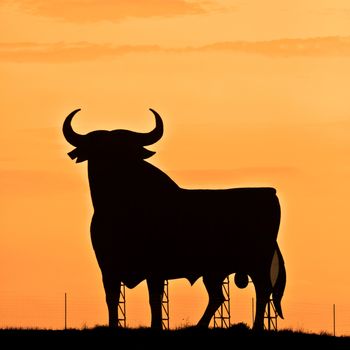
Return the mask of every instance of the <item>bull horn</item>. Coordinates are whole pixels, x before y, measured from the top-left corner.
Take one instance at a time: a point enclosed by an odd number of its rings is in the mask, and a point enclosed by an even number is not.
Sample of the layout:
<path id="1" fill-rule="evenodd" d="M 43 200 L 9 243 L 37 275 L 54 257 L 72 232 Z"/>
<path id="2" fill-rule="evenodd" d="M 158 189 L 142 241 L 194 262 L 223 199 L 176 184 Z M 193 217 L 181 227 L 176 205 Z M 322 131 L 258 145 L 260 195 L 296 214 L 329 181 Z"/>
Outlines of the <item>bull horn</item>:
<path id="1" fill-rule="evenodd" d="M 150 145 L 155 143 L 162 137 L 163 133 L 163 124 L 162 120 L 160 116 L 155 110 L 151 109 L 149 110 L 154 114 L 156 122 L 156 124 L 155 128 L 151 131 L 147 133 L 135 133 L 137 136 L 137 140 L 144 146 Z"/>
<path id="2" fill-rule="evenodd" d="M 77 133 L 72 129 L 71 122 L 75 114 L 81 110 L 82 109 L 76 109 L 67 116 L 64 122 L 63 127 L 63 133 L 67 141 L 72 145 L 76 147 L 77 147 L 81 144 L 84 137 L 84 135 L 81 135 Z"/>

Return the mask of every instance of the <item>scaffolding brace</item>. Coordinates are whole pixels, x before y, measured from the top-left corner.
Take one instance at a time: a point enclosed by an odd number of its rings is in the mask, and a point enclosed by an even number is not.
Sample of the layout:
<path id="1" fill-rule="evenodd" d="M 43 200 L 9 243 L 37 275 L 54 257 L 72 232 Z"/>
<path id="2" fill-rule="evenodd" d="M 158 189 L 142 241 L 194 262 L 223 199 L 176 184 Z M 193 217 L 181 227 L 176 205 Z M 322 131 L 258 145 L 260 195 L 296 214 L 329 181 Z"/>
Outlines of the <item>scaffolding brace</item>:
<path id="1" fill-rule="evenodd" d="M 165 280 L 164 283 L 164 288 L 162 298 L 162 329 L 169 330 L 169 284 L 168 280 Z"/>
<path id="2" fill-rule="evenodd" d="M 228 328 L 231 326 L 230 305 L 230 295 L 229 280 L 229 276 L 227 276 L 223 282 L 222 285 L 222 289 L 224 297 L 224 301 L 215 313 L 214 316 L 214 328 Z"/>
<path id="3" fill-rule="evenodd" d="M 273 299 L 271 298 L 269 298 L 265 311 L 264 316 L 264 329 L 269 331 L 272 330 L 277 331 L 277 320 L 278 316 L 274 305 L 273 303 Z"/>
<path id="4" fill-rule="evenodd" d="M 121 327 L 126 328 L 126 303 L 125 284 L 122 282 L 121 281 L 119 298 L 118 309 L 118 327 Z"/>

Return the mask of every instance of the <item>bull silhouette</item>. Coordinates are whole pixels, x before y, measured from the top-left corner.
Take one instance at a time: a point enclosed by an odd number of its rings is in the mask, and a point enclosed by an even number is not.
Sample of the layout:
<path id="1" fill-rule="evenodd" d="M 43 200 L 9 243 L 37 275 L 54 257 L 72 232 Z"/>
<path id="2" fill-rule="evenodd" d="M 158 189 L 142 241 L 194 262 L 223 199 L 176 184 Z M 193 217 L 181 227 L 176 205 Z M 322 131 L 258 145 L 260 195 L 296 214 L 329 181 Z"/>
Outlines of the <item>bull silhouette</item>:
<path id="1" fill-rule="evenodd" d="M 164 280 L 186 278 L 192 284 L 201 276 L 209 296 L 208 305 L 197 326 L 208 327 L 212 316 L 224 300 L 221 283 L 229 275 L 235 272 L 235 283 L 239 288 L 247 287 L 249 275 L 254 284 L 256 293 L 256 314 L 253 328 L 257 330 L 263 329 L 264 311 L 271 294 L 278 315 L 283 318 L 281 302 L 286 282 L 286 275 L 283 258 L 277 243 L 277 237 L 280 221 L 280 205 L 274 188 L 234 188 L 218 190 L 193 190 L 180 188 L 167 174 L 144 160 L 155 154 L 143 147 L 156 143 L 163 136 L 163 122 L 158 113 L 150 108 L 155 117 L 156 127 L 148 133 L 139 133 L 127 130 L 95 131 L 82 135 L 74 131 L 71 125 L 73 117 L 81 109 L 76 109 L 67 116 L 63 125 L 63 133 L 67 141 L 76 148 L 67 154 L 78 162 L 88 161 L 88 175 L 94 212 L 91 224 L 91 240 L 102 275 L 108 310 L 110 327 L 118 327 L 118 307 L 121 281 L 129 288 L 133 288 L 143 280 L 147 282 L 151 312 L 151 328 L 162 328 L 161 304 Z"/>

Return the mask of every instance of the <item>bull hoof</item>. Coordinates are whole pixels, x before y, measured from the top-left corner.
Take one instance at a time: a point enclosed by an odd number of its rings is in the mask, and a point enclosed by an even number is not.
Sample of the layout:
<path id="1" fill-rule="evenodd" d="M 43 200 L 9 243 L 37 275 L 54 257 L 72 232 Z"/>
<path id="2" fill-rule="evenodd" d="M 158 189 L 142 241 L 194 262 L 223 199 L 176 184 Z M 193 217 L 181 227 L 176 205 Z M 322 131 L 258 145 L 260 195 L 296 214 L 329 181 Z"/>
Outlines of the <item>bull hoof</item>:
<path id="1" fill-rule="evenodd" d="M 252 331 L 253 333 L 258 334 L 263 333 L 264 331 L 264 327 L 259 327 L 253 326 Z"/>
<path id="2" fill-rule="evenodd" d="M 163 330 L 163 329 L 162 325 L 156 324 L 157 325 L 152 324 L 151 327 L 152 330 L 159 330 L 159 331 Z"/>
<path id="3" fill-rule="evenodd" d="M 208 329 L 209 325 L 205 322 L 198 322 L 196 326 L 197 329 Z"/>

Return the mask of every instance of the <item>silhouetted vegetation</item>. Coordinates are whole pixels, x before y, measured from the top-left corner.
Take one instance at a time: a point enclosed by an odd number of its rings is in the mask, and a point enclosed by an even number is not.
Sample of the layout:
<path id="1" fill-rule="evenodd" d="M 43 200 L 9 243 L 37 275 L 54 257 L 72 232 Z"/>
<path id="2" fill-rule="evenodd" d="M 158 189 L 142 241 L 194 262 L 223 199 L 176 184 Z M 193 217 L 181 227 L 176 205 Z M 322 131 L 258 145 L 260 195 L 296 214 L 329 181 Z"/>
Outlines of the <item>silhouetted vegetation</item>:
<path id="1" fill-rule="evenodd" d="M 309 345 L 314 347 L 325 346 L 332 349 L 342 347 L 350 347 L 350 337 L 341 336 L 336 337 L 324 332 L 320 334 L 310 333 L 305 333 L 301 331 L 288 330 L 253 332 L 246 324 L 241 323 L 232 326 L 228 329 L 202 329 L 194 327 L 178 328 L 180 329 L 162 331 L 149 328 L 128 328 L 112 329 L 102 326 L 98 326 L 94 328 L 59 330 L 25 329 L 4 329 L 0 330 L 0 336 L 1 340 L 8 341 L 13 345 L 19 342 L 26 345 L 44 342 L 53 346 L 64 343 L 69 344 L 77 341 L 80 345 L 87 344 L 104 344 L 111 341 L 114 346 L 120 344 L 126 345 L 159 346 L 166 348 L 176 345 L 185 348 L 190 345 L 231 346 L 238 344 L 246 346 L 252 345 L 265 346 L 283 346 L 287 347 L 291 345 Z"/>

